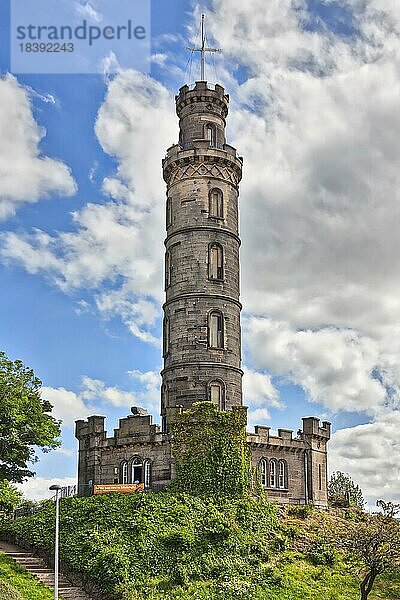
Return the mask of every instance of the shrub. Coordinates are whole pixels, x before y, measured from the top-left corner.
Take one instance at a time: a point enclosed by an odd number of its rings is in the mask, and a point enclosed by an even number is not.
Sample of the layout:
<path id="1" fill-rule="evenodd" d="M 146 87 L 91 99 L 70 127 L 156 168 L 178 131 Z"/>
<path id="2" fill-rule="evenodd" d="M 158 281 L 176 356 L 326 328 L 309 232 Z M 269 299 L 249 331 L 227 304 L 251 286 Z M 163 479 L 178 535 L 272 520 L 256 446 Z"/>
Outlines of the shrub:
<path id="1" fill-rule="evenodd" d="M 309 503 L 305 505 L 291 505 L 287 508 L 287 512 L 289 515 L 304 519 L 308 518 L 311 514 L 314 508 L 314 506 L 312 502 Z"/>
<path id="2" fill-rule="evenodd" d="M 336 553 L 334 549 L 326 542 L 322 541 L 316 541 L 308 548 L 307 553 L 307 558 L 313 565 L 318 566 L 333 566 L 335 562 L 336 558 Z"/>
<path id="3" fill-rule="evenodd" d="M 12 589 L 11 585 L 4 581 L 0 581 L 0 598 L 10 600 L 23 600 L 21 595 L 13 588 Z"/>

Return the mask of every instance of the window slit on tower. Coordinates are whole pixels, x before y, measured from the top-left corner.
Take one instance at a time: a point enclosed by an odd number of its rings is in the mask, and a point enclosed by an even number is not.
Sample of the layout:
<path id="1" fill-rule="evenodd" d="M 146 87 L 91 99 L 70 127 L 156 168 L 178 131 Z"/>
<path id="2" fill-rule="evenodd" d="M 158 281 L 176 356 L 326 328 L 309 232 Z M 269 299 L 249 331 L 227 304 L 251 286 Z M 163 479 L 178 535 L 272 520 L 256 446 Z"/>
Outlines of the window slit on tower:
<path id="1" fill-rule="evenodd" d="M 223 195 L 221 189 L 215 188 L 210 191 L 209 196 L 209 217 L 218 218 L 223 218 L 224 214 L 223 199 Z"/>
<path id="2" fill-rule="evenodd" d="M 209 347 L 214 348 L 224 348 L 224 337 L 223 333 L 224 325 L 224 319 L 222 313 L 219 311 L 213 311 L 209 314 L 208 337 Z"/>
<path id="3" fill-rule="evenodd" d="M 168 317 L 164 317 L 163 328 L 163 354 L 164 358 L 169 352 L 170 346 L 170 320 Z"/>
<path id="4" fill-rule="evenodd" d="M 220 244 L 214 243 L 209 246 L 209 278 L 217 280 L 223 280 L 223 249 Z"/>
<path id="5" fill-rule="evenodd" d="M 216 129 L 215 125 L 210 124 L 206 124 L 206 138 L 209 142 L 211 147 L 215 147 L 216 145 Z"/>
<path id="6" fill-rule="evenodd" d="M 225 404 L 224 387 L 222 382 L 218 380 L 209 382 L 209 400 L 218 406 L 219 410 L 225 410 Z"/>
<path id="7" fill-rule="evenodd" d="M 172 207 L 171 198 L 169 197 L 167 198 L 166 209 L 166 226 L 167 228 L 171 226 L 172 222 Z"/>
<path id="8" fill-rule="evenodd" d="M 171 258 L 171 253 L 167 250 L 165 257 L 165 288 L 168 288 L 171 284 L 172 265 Z"/>

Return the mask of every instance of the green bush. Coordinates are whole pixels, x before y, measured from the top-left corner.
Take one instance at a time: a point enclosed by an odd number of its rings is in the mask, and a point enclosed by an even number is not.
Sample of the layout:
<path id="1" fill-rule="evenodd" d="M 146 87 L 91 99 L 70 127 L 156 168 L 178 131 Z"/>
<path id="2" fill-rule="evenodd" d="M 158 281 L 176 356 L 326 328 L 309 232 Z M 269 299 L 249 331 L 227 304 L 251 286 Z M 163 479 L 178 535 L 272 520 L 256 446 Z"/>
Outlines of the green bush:
<path id="1" fill-rule="evenodd" d="M 3 581 L 0 580 L 0 598 L 4 600 L 23 600 L 21 595 L 9 584 L 7 582 Z"/>
<path id="2" fill-rule="evenodd" d="M 305 519 L 309 517 L 312 513 L 314 508 L 314 506 L 312 502 L 309 503 L 305 505 L 292 505 L 288 506 L 287 511 L 288 515 L 294 516 L 298 518 Z"/>
<path id="3" fill-rule="evenodd" d="M 257 568 L 284 546 L 285 532 L 277 517 L 277 508 L 265 502 L 258 502 L 249 498 L 216 499 L 166 492 L 158 494 L 120 495 L 113 494 L 88 498 L 70 498 L 60 501 L 60 556 L 72 569 L 85 572 L 107 593 L 123 598 L 143 594 L 148 589 L 147 596 L 157 598 L 162 589 L 188 588 L 195 582 L 212 580 L 214 585 L 246 576 L 251 581 L 257 577 Z M 46 505 L 42 511 L 29 518 L 21 518 L 9 525 L 9 529 L 18 537 L 31 542 L 36 546 L 53 551 L 54 527 L 54 505 Z"/>
<path id="4" fill-rule="evenodd" d="M 87 498 L 68 498 L 61 501 L 60 554 L 71 569 L 83 572 L 98 585 L 108 597 L 118 600 L 324 600 L 358 600 L 358 579 L 348 574 L 340 554 L 336 558 L 316 533 L 319 520 L 324 528 L 329 521 L 329 514 L 314 513 L 312 520 L 296 522 L 296 532 L 277 517 L 282 511 L 262 498 L 259 502 L 247 497 L 207 497 L 167 491 L 157 494 L 118 495 L 112 494 Z M 29 518 L 22 518 L 7 526 L 15 535 L 52 552 L 54 535 L 54 504 L 49 502 L 40 512 Z M 339 517 L 334 513 L 332 523 Z"/>
<path id="5" fill-rule="evenodd" d="M 318 565 L 333 566 L 335 562 L 336 558 L 336 553 L 334 549 L 326 542 L 322 541 L 316 541 L 312 544 L 311 544 L 307 551 L 307 557 L 312 564 L 316 566 Z"/>

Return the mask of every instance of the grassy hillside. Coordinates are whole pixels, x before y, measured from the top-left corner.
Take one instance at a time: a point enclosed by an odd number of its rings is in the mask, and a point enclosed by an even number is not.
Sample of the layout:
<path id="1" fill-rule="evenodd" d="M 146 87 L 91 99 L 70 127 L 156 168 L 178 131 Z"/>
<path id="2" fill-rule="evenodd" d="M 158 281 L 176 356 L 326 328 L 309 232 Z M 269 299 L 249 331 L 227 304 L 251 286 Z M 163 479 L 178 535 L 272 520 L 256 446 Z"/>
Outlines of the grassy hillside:
<path id="1" fill-rule="evenodd" d="M 2 553 L 0 553 L 0 600 L 52 600 L 54 597 L 54 593 L 43 585 L 33 576 Z"/>
<path id="2" fill-rule="evenodd" d="M 87 573 L 111 597 L 123 600 L 187 600 L 358 600 L 358 581 L 348 572 L 340 554 L 320 542 L 318 531 L 341 516 L 314 512 L 308 516 L 297 513 L 281 515 L 278 508 L 265 502 L 258 503 L 249 499 L 232 500 L 221 503 L 184 494 L 161 493 L 140 495 L 109 495 L 90 498 L 69 498 L 61 502 L 61 557 L 73 569 Z M 20 519 L 11 525 L 11 530 L 19 537 L 33 542 L 36 546 L 52 550 L 54 531 L 54 507 L 49 505 L 44 511 L 32 517 Z M 379 590 L 371 599 L 398 600 L 400 596 L 400 582 L 391 578 L 390 582 L 381 580 Z"/>

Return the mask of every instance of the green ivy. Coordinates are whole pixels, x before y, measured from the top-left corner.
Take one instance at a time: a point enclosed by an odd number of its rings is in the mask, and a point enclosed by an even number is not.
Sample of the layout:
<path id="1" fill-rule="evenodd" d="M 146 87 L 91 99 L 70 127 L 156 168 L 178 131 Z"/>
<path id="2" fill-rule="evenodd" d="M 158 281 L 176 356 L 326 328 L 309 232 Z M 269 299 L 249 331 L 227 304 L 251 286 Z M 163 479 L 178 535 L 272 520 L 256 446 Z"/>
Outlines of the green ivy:
<path id="1" fill-rule="evenodd" d="M 251 455 L 246 440 L 246 409 L 239 407 L 235 407 L 230 411 L 220 411 L 213 402 L 200 402 L 193 405 L 192 409 L 177 414 L 171 425 L 172 441 L 172 450 L 176 467 L 176 478 L 172 485 L 173 489 L 197 495 L 233 497 L 240 497 L 244 495 L 250 490 L 252 481 L 252 473 L 250 463 Z"/>

